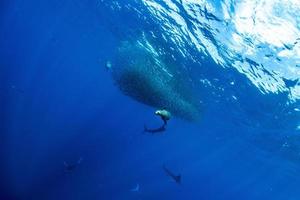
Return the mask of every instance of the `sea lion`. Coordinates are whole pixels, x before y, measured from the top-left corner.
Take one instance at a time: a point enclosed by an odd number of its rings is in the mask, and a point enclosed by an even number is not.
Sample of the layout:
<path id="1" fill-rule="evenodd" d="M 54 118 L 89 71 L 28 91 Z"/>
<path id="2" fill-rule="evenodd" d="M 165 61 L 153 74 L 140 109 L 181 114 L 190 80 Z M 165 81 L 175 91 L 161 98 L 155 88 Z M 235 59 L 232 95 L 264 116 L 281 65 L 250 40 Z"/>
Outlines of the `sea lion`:
<path id="1" fill-rule="evenodd" d="M 160 110 L 157 110 L 155 113 L 155 114 L 161 117 L 162 120 L 164 121 L 164 125 L 166 125 L 168 120 L 171 118 L 171 113 L 164 108 Z"/>

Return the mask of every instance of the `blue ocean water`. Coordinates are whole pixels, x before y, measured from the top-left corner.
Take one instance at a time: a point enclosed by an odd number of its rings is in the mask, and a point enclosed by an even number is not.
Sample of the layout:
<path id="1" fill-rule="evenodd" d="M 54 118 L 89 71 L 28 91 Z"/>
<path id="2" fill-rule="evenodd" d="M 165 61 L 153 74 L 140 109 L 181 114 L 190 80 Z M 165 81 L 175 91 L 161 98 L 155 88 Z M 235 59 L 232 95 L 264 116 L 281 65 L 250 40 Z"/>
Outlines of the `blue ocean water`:
<path id="1" fill-rule="evenodd" d="M 123 199 L 160 199 L 251 200 L 255 199 L 296 200 L 300 198 L 300 81 L 300 3 L 293 0 L 219 0 L 89 0 L 43 1 L 1 0 L 0 5 L 0 156 L 0 200 L 101 199 L 110 200 Z M 161 121 L 154 113 L 157 108 L 144 101 L 157 102 L 165 93 L 177 107 L 180 97 L 186 95 L 196 100 L 200 113 L 199 120 L 191 121 L 175 115 L 169 121 L 165 132 L 155 135 L 143 133 L 144 125 L 155 127 L 160 125 Z M 114 78 L 114 73 L 122 73 L 133 66 L 144 72 L 142 80 L 155 81 L 154 89 L 159 93 L 131 90 L 136 84 L 123 85 Z M 170 83 L 176 84 L 176 93 L 165 84 L 159 85 L 157 74 L 148 71 L 152 66 L 168 73 Z M 174 174 L 181 175 L 181 184 L 177 184 L 164 170 L 164 165 Z M 156 62 L 150 64 L 142 60 L 148 56 Z M 138 44 L 138 51 L 129 45 L 124 48 L 123 44 Z M 130 93 L 122 91 L 122 86 Z M 187 87 L 192 90 L 183 91 Z"/>

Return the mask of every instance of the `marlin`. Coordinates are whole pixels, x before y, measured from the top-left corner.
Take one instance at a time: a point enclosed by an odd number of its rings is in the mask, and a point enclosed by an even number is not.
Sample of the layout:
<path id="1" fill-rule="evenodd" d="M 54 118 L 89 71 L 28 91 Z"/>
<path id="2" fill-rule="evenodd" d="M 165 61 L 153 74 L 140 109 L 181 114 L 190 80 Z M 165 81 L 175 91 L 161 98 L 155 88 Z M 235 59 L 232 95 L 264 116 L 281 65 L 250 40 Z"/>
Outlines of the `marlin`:
<path id="1" fill-rule="evenodd" d="M 131 189 L 130 191 L 133 192 L 139 192 L 140 186 L 141 185 L 137 184 L 136 187 Z"/>
<path id="2" fill-rule="evenodd" d="M 163 165 L 163 169 L 167 175 L 173 179 L 177 184 L 181 184 L 181 175 L 179 174 L 180 175 L 175 175 L 175 174 L 165 167 L 165 165 Z"/>
<path id="3" fill-rule="evenodd" d="M 152 134 L 164 132 L 166 130 L 165 125 L 166 124 L 162 125 L 162 126 L 158 128 L 152 129 L 147 128 L 145 124 L 144 128 L 144 132 L 147 132 Z"/>
<path id="4" fill-rule="evenodd" d="M 66 162 L 65 160 L 64 162 L 65 172 L 70 172 L 74 170 L 76 168 L 77 168 L 78 165 L 82 162 L 82 158 L 80 156 L 80 159 L 75 163 L 71 163 L 71 164 Z"/>

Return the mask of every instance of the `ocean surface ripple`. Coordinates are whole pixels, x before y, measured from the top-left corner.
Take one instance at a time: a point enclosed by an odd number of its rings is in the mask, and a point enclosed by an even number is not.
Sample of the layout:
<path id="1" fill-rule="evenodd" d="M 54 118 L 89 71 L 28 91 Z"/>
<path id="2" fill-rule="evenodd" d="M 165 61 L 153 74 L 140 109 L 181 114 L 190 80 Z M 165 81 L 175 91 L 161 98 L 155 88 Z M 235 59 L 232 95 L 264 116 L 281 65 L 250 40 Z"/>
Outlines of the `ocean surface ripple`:
<path id="1" fill-rule="evenodd" d="M 114 19 L 109 19 L 112 32 L 122 40 L 143 36 L 153 44 L 159 54 L 168 57 L 177 63 L 177 71 L 190 74 L 190 81 L 197 86 L 202 97 L 201 102 L 206 108 L 211 107 L 215 108 L 219 105 L 230 104 L 230 109 L 231 114 L 244 112 L 249 119 L 251 125 L 265 125 L 277 128 L 290 128 L 294 130 L 299 130 L 300 68 L 300 3 L 291 0 L 279 1 L 257 1 L 253 0 L 249 1 L 242 0 L 238 1 L 170 0 L 144 0 L 142 1 L 102 1 L 115 17 Z M 121 20 L 125 15 L 130 23 L 120 25 L 119 30 L 114 23 Z"/>

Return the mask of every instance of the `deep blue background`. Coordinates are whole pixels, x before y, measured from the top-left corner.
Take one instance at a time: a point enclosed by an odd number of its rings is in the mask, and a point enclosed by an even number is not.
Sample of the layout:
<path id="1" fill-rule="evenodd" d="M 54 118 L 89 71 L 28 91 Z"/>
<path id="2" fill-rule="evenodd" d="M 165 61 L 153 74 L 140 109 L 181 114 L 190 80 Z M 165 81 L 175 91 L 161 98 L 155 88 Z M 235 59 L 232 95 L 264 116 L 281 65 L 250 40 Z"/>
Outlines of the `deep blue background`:
<path id="1" fill-rule="evenodd" d="M 154 109 L 138 103 L 121 93 L 114 84 L 109 72 L 105 67 L 105 62 L 112 59 L 119 39 L 129 32 L 121 32 L 124 26 L 133 27 L 138 26 L 134 20 L 116 21 L 109 11 L 97 1 L 58 0 L 40 1 L 5 0 L 0 2 L 0 118 L 0 156 L 1 160 L 0 173 L 1 199 L 166 199 L 298 199 L 300 195 L 298 188 L 300 182 L 297 152 L 289 151 L 282 151 L 282 139 L 275 140 L 272 136 L 278 134 L 274 129 L 268 131 L 234 121 L 252 115 L 259 121 L 267 110 L 272 114 L 272 105 L 280 101 L 280 96 L 272 96 L 264 97 L 248 83 L 246 79 L 237 75 L 233 78 L 241 83 L 238 92 L 244 105 L 248 105 L 247 110 L 229 114 L 230 105 L 235 108 L 240 105 L 223 104 L 218 106 L 209 105 L 203 109 L 203 118 L 200 123 L 194 124 L 177 119 L 170 121 L 167 132 L 160 136 L 145 135 L 141 133 L 144 123 L 155 126 L 161 122 L 153 116 Z M 176 173 L 182 173 L 182 186 L 177 185 L 165 175 L 162 169 L 164 163 Z M 65 173 L 63 162 L 74 163 L 81 157 L 82 163 L 71 173 Z M 258 108 L 247 100 L 249 94 L 256 95 L 259 103 L 268 100 Z M 216 72 L 212 65 L 205 73 L 209 76 L 221 76 L 224 72 L 223 68 Z M 139 193 L 129 191 L 137 184 L 141 185 Z M 231 78 L 238 73 L 227 71 Z M 140 24 L 146 27 L 152 25 Z M 224 74 L 224 80 L 229 79 Z"/>

